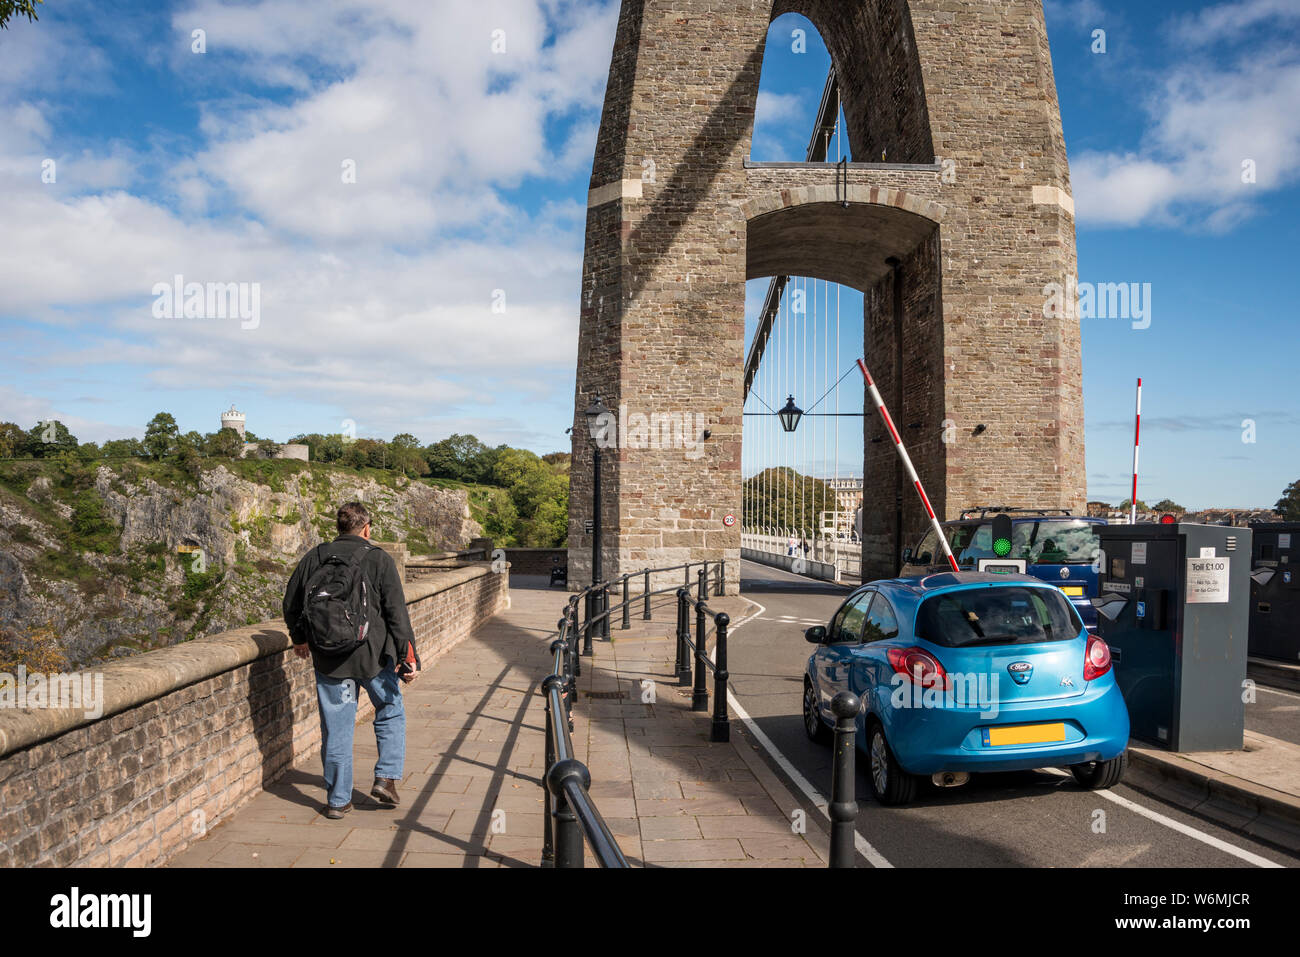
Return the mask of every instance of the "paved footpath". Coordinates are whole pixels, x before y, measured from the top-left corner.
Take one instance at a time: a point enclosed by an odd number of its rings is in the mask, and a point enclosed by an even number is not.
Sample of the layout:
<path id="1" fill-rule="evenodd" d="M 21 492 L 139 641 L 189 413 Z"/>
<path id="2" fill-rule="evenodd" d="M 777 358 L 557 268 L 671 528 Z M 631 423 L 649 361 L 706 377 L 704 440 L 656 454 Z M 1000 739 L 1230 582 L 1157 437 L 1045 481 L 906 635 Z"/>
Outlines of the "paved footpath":
<path id="1" fill-rule="evenodd" d="M 532 867 L 540 864 L 543 829 L 544 702 L 539 685 L 552 666 L 549 645 L 567 597 L 560 589 L 511 587 L 512 606 L 435 662 L 406 690 L 407 758 L 399 808 L 385 810 L 367 797 L 377 750 L 369 720 L 356 727 L 354 810 L 339 822 L 324 819 L 320 756 L 303 759 L 272 786 L 210 829 L 207 835 L 168 863 L 179 867 L 266 866 Z M 656 601 L 654 622 L 641 622 L 638 603 L 629 631 L 612 627 L 613 643 L 595 642 L 595 659 L 583 659 L 573 733 L 576 756 L 590 767 L 593 798 L 630 861 L 636 866 L 824 866 L 825 838 L 817 826 L 809 826 L 809 840 L 792 831 L 791 813 L 799 804 L 747 744 L 737 721 L 732 724 L 732 743 L 710 743 L 710 715 L 690 711 L 690 688 L 679 688 L 672 673 L 674 607 L 670 596 Z M 738 598 L 710 599 L 714 608 L 739 620 L 748 607 Z M 643 703 L 643 679 L 654 682 L 654 703 Z"/>

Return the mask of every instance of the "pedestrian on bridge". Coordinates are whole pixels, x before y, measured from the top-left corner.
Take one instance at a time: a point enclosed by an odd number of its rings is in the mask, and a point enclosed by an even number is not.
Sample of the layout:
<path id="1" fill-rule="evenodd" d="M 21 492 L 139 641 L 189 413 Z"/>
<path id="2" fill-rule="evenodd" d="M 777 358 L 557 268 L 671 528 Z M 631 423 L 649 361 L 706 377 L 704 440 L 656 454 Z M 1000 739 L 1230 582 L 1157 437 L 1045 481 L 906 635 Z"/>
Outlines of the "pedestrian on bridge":
<path id="1" fill-rule="evenodd" d="M 327 798 L 324 815 L 338 820 L 352 809 L 353 741 L 359 687 L 364 687 L 374 707 L 374 730 L 379 751 L 371 797 L 384 806 L 395 807 L 399 802 L 397 784 L 404 774 L 405 718 L 401 686 L 417 677 L 420 666 L 399 572 L 391 555 L 371 543 L 371 517 L 362 502 L 348 502 L 337 511 L 338 537 L 303 556 L 288 583 L 282 609 L 296 656 L 313 660 L 321 725 L 321 752 Z"/>

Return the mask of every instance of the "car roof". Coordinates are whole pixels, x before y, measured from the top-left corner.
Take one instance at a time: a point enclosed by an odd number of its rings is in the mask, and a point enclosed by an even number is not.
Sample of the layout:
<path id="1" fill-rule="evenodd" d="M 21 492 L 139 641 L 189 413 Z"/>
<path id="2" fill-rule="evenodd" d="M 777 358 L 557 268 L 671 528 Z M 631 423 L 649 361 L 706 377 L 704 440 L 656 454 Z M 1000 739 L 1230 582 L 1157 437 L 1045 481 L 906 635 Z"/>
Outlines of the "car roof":
<path id="1" fill-rule="evenodd" d="M 1079 521 L 1103 525 L 1108 524 L 1106 519 L 1087 516 L 1059 515 L 1013 515 L 1008 516 L 1014 524 L 1026 522 L 1072 522 Z M 945 521 L 941 523 L 944 527 L 974 523 L 991 523 L 993 515 L 983 516 L 973 516 Z"/>
<path id="2" fill-rule="evenodd" d="M 944 571 L 929 574 L 873 581 L 864 584 L 847 597 L 851 598 L 870 589 L 877 589 L 887 594 L 896 610 L 911 615 L 922 601 L 935 594 L 981 587 L 1024 586 L 1056 589 L 1054 584 L 1028 575 L 1018 574 L 1002 574 L 974 571 L 953 572 Z"/>

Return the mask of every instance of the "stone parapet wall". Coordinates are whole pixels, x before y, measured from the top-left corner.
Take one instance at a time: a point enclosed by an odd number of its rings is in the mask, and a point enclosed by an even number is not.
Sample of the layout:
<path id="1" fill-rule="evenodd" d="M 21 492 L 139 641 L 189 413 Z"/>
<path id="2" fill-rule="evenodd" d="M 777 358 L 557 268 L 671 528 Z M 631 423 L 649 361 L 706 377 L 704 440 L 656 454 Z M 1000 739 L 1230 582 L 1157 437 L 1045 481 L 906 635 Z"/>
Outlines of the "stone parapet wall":
<path id="1" fill-rule="evenodd" d="M 91 673 L 103 678 L 102 715 L 92 718 L 74 709 L 0 709 L 0 867 L 43 865 L 160 865 L 278 777 L 298 759 L 319 749 L 320 733 L 311 663 L 293 655 L 283 623 L 270 621 L 109 663 Z M 425 666 L 508 605 L 508 573 L 496 573 L 485 563 L 446 571 L 405 589 L 418 649 Z M 357 720 L 369 715 L 369 701 L 362 695 Z"/>

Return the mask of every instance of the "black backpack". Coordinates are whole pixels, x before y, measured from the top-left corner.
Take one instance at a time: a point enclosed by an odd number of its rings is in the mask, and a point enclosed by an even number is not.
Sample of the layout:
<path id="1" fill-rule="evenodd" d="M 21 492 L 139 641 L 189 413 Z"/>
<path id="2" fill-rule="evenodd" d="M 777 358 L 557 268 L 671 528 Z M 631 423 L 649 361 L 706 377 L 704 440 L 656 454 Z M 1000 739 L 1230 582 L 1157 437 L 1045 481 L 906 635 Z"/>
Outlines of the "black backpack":
<path id="1" fill-rule="evenodd" d="M 361 565 L 365 557 L 375 547 L 368 545 L 357 548 L 347 560 L 335 554 L 324 558 L 305 583 L 302 621 L 311 647 L 324 656 L 341 656 L 350 654 L 366 642 L 369 628 L 368 587 Z"/>

